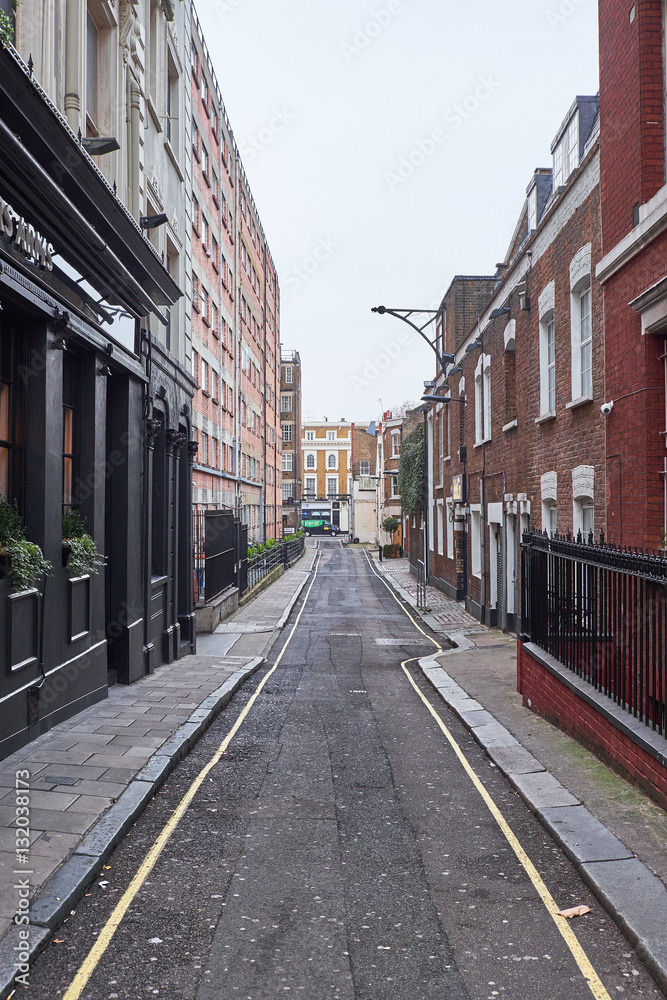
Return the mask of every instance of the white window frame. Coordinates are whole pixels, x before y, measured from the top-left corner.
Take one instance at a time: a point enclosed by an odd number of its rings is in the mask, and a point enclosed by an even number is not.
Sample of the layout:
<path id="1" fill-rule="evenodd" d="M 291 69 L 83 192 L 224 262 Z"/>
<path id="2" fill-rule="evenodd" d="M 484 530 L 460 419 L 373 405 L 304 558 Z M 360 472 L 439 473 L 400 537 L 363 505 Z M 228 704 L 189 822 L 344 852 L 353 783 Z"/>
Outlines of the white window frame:
<path id="1" fill-rule="evenodd" d="M 481 521 L 481 505 L 471 505 L 470 510 L 471 574 L 481 580 L 482 572 L 481 556 L 482 548 Z"/>
<path id="2" fill-rule="evenodd" d="M 446 553 L 448 558 L 454 560 L 454 522 L 453 497 L 446 497 L 446 530 L 447 548 Z"/>
<path id="3" fill-rule="evenodd" d="M 311 430 L 307 430 L 305 434 L 306 440 L 306 441 L 310 442 L 315 440 L 315 432 Z"/>
<path id="4" fill-rule="evenodd" d="M 285 376 L 284 380 L 286 384 L 293 384 L 293 366 L 285 366 Z"/>
<path id="5" fill-rule="evenodd" d="M 391 487 L 390 485 L 391 493 L 391 498 L 397 498 L 400 496 L 398 486 L 398 473 L 390 475 L 390 479 Z"/>
<path id="6" fill-rule="evenodd" d="M 294 484 L 290 482 L 282 484 L 282 497 L 283 501 L 293 497 Z"/>
<path id="7" fill-rule="evenodd" d="M 283 442 L 287 443 L 291 443 L 293 440 L 293 425 L 288 423 L 286 424 L 282 424 L 282 438 Z"/>
<path id="8" fill-rule="evenodd" d="M 336 440 L 336 432 L 334 431 L 328 430 L 327 433 L 327 441 L 331 442 Z"/>
<path id="9" fill-rule="evenodd" d="M 289 395 L 281 395 L 281 412 L 293 412 L 292 397 Z"/>
<path id="10" fill-rule="evenodd" d="M 327 472 L 332 471 L 338 471 L 338 454 L 335 452 L 327 452 L 326 459 L 326 468 Z"/>
<path id="11" fill-rule="evenodd" d="M 567 173 L 568 176 L 576 170 L 579 165 L 579 112 L 577 108 L 567 127 L 568 160 L 567 163 L 568 168 Z"/>
<path id="12" fill-rule="evenodd" d="M 552 280 L 544 289 L 539 298 L 539 340 L 540 414 L 541 418 L 555 415 L 556 397 L 556 335 L 555 312 L 555 284 Z M 550 331 L 552 335 L 553 349 L 553 362 L 550 357 L 549 345 Z"/>
<path id="13" fill-rule="evenodd" d="M 326 476 L 326 496 L 329 497 L 338 495 L 339 491 L 339 481 L 337 475 L 334 479 L 334 477 Z"/>
<path id="14" fill-rule="evenodd" d="M 571 348 L 571 379 L 572 403 L 592 398 L 592 332 L 591 244 L 589 243 L 580 249 L 570 263 Z M 582 324 L 582 299 L 588 295 L 588 323 L 585 330 Z M 589 379 L 584 383 L 585 362 L 588 362 Z"/>
<path id="15" fill-rule="evenodd" d="M 396 458 L 400 457 L 400 431 L 392 431 L 391 434 L 392 452 L 391 457 Z"/>
<path id="16" fill-rule="evenodd" d="M 550 536 L 557 528 L 557 474 L 554 470 L 542 475 L 541 480 L 541 494 L 542 532 L 546 531 Z"/>
<path id="17" fill-rule="evenodd" d="M 282 457 L 282 471 L 293 471 L 293 456 L 292 452 L 283 452 Z"/>
<path id="18" fill-rule="evenodd" d="M 573 520 L 573 537 L 575 541 L 580 530 L 585 542 L 589 533 L 584 534 L 584 521 L 587 516 L 584 511 L 594 508 L 595 471 L 593 466 L 587 465 L 581 465 L 572 470 Z M 592 529 L 595 530 L 594 513 Z"/>
<path id="19" fill-rule="evenodd" d="M 537 187 L 535 184 L 528 195 L 528 229 L 529 233 L 537 229 Z"/>
<path id="20" fill-rule="evenodd" d="M 305 466 L 306 470 L 317 470 L 317 460 L 316 453 L 312 452 L 307 452 L 305 458 Z"/>
<path id="21" fill-rule="evenodd" d="M 308 496 L 317 497 L 317 476 L 305 476 L 305 492 Z"/>
<path id="22" fill-rule="evenodd" d="M 475 445 L 479 446 L 491 439 L 491 359 L 489 355 L 481 354 L 475 370 Z"/>
<path id="23" fill-rule="evenodd" d="M 444 537 L 445 533 L 444 520 L 444 504 L 443 499 L 437 499 L 437 550 L 439 555 L 444 555 Z"/>

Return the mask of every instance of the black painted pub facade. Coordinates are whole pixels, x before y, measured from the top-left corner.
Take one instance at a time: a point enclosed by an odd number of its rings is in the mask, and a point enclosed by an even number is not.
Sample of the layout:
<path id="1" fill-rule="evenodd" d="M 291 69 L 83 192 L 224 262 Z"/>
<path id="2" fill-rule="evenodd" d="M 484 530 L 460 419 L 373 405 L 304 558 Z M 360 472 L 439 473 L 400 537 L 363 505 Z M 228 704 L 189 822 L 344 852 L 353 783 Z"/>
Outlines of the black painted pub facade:
<path id="1" fill-rule="evenodd" d="M 54 568 L 30 590 L 13 593 L 5 562 L 0 582 L 0 759 L 107 694 L 110 683 L 129 683 L 195 648 L 191 553 L 191 468 L 195 450 L 190 427 L 194 380 L 145 328 L 147 315 L 164 313 L 182 294 L 138 226 L 20 59 L 10 50 L 0 48 L 0 494 L 19 505 L 28 539 L 39 544 Z M 63 563 L 62 513 L 71 507 L 79 509 L 106 562 L 97 574 L 74 578 Z"/>

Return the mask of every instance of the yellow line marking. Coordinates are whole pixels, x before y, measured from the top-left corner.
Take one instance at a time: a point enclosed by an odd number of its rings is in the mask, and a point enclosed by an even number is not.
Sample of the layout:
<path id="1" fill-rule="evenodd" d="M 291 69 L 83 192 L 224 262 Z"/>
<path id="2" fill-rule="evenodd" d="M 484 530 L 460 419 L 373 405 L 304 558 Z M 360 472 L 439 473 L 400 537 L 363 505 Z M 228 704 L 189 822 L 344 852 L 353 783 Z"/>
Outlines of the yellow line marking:
<path id="1" fill-rule="evenodd" d="M 540 875 L 502 814 L 441 717 L 419 688 L 409 672 L 406 665 L 420 658 L 418 656 L 402 661 L 401 666 L 412 687 L 426 706 L 454 751 L 464 769 L 492 815 L 530 879 L 576 962 L 593 995 L 596 1000 L 612 1000 L 593 966 L 567 921 L 557 915 L 559 908 Z M 422 634 L 427 635 L 420 627 L 398 599 L 387 582 L 377 573 L 369 559 L 369 565 L 374 575 L 383 583 L 405 613 Z M 427 636 L 441 650 L 440 644 L 431 637 Z"/>
<path id="2" fill-rule="evenodd" d="M 303 604 L 289 635 L 278 656 L 274 665 L 263 679 L 214 755 L 195 778 L 150 849 L 140 867 L 110 916 L 65 994 L 62 1000 L 78 1000 L 134 899 L 150 873 L 204 780 L 215 765 L 220 761 L 269 679 L 278 667 L 299 623 L 316 578 L 320 556 L 318 552 L 314 573 Z"/>

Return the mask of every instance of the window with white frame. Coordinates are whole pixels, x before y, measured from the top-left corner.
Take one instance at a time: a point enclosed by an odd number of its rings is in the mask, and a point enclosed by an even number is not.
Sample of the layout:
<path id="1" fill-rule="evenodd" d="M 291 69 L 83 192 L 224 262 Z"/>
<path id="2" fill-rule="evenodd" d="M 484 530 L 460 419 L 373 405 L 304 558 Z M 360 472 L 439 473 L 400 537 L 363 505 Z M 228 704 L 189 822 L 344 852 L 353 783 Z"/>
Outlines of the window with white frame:
<path id="1" fill-rule="evenodd" d="M 573 518 L 573 533 L 575 540 L 580 531 L 584 541 L 588 541 L 590 533 L 594 531 L 594 486 L 595 474 L 593 466 L 581 465 L 572 470 Z"/>
<path id="2" fill-rule="evenodd" d="M 336 496 L 338 493 L 338 477 L 327 477 L 327 497 Z"/>
<path id="3" fill-rule="evenodd" d="M 545 288 L 539 298 L 539 343 L 540 365 L 540 416 L 547 416 L 555 413 L 556 403 L 556 356 L 555 333 L 555 285 L 552 280 Z"/>
<path id="4" fill-rule="evenodd" d="M 577 110 L 573 116 L 568 127 L 568 174 L 572 173 L 579 165 L 579 114 Z"/>
<path id="5" fill-rule="evenodd" d="M 285 366 L 284 371 L 284 381 L 288 384 L 292 384 L 293 380 L 293 366 Z"/>
<path id="6" fill-rule="evenodd" d="M 327 453 L 327 469 L 337 469 L 337 453 Z"/>
<path id="7" fill-rule="evenodd" d="M 553 535 L 557 533 L 557 474 L 554 470 L 541 476 L 542 531 L 546 531 L 549 535 Z"/>
<path id="8" fill-rule="evenodd" d="M 475 374 L 475 443 L 479 444 L 491 438 L 491 360 L 489 355 L 481 354 L 477 364 Z"/>
<path id="9" fill-rule="evenodd" d="M 592 398 L 592 309 L 591 286 L 591 244 L 587 244 L 579 250 L 570 263 L 571 343 L 571 366 L 572 400 Z"/>
<path id="10" fill-rule="evenodd" d="M 283 502 L 293 497 L 294 483 L 282 483 L 282 496 Z"/>
<path id="11" fill-rule="evenodd" d="M 282 437 L 283 441 L 288 443 L 293 441 L 293 424 L 282 424 Z"/>
<path id="12" fill-rule="evenodd" d="M 392 431 L 391 436 L 392 452 L 391 457 L 396 458 L 400 456 L 400 431 Z"/>
<path id="13" fill-rule="evenodd" d="M 292 399 L 291 395 L 281 395 L 281 412 L 292 412 Z"/>
<path id="14" fill-rule="evenodd" d="M 313 453 L 308 453 L 306 456 L 306 469 L 316 469 L 316 455 Z"/>
<path id="15" fill-rule="evenodd" d="M 282 467 L 283 471 L 292 471 L 293 467 L 293 456 L 291 452 L 284 452 L 282 455 Z"/>
<path id="16" fill-rule="evenodd" d="M 537 228 L 537 188 L 535 184 L 528 196 L 528 229 L 529 233 L 533 231 Z"/>
<path id="17" fill-rule="evenodd" d="M 553 186 L 555 191 L 564 184 L 564 167 L 563 158 L 564 154 L 563 141 L 561 140 L 554 150 L 553 155 Z"/>
<path id="18" fill-rule="evenodd" d="M 471 570 L 473 575 L 480 579 L 482 574 L 481 555 L 481 544 L 482 540 L 481 533 L 481 509 L 479 505 L 471 505 L 470 509 L 471 545 Z"/>
<path id="19" fill-rule="evenodd" d="M 454 559 L 454 535 L 453 498 L 449 496 L 446 500 L 446 526 L 447 548 L 447 555 L 449 559 Z"/>
<path id="20" fill-rule="evenodd" d="M 443 501 L 438 499 L 437 506 L 437 535 L 438 533 L 437 550 L 439 555 L 444 555 L 444 516 L 445 514 Z"/>
<path id="21" fill-rule="evenodd" d="M 360 476 L 366 476 L 370 475 L 370 468 L 371 464 L 369 460 L 361 460 L 360 463 L 359 472 Z"/>
<path id="22" fill-rule="evenodd" d="M 317 481 L 316 477 L 307 476 L 305 479 L 305 495 L 308 496 L 316 497 L 317 493 Z"/>
<path id="23" fill-rule="evenodd" d="M 333 431 L 329 430 L 328 432 L 327 430 L 327 441 L 335 441 L 336 437 L 336 435 L 335 431 Z"/>
<path id="24" fill-rule="evenodd" d="M 305 438 L 306 436 L 306 441 L 314 441 L 315 437 L 315 432 L 311 430 L 307 430 L 306 433 Z"/>

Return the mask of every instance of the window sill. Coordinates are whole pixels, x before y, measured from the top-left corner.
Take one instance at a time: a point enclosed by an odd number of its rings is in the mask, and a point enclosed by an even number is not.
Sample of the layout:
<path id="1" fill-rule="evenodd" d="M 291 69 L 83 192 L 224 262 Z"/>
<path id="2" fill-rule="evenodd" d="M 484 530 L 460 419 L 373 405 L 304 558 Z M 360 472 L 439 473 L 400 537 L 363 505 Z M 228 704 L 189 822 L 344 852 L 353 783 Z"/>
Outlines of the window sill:
<path id="1" fill-rule="evenodd" d="M 491 442 L 492 438 L 491 437 L 487 437 L 478 442 L 477 441 L 474 445 L 475 450 L 476 449 L 481 447 L 485 444 Z"/>
<path id="2" fill-rule="evenodd" d="M 502 427 L 502 431 L 505 433 L 517 428 L 518 424 L 518 420 L 516 418 L 509 422 Z"/>
<path id="3" fill-rule="evenodd" d="M 164 130 L 156 107 L 152 95 L 148 92 L 146 95 L 146 104 L 157 132 L 161 132 Z"/>
<path id="4" fill-rule="evenodd" d="M 449 455 L 443 458 L 443 462 L 451 462 L 451 455 Z"/>
<path id="5" fill-rule="evenodd" d="M 592 402 L 593 398 L 592 395 L 585 395 L 571 401 L 566 404 L 566 410 L 572 410 L 578 408 Z"/>
<path id="6" fill-rule="evenodd" d="M 168 155 L 176 171 L 181 182 L 185 181 L 185 177 L 178 159 L 170 140 L 165 137 L 164 145 Z"/>
<path id="7" fill-rule="evenodd" d="M 543 424 L 553 420 L 556 418 L 556 411 L 551 411 L 546 413 L 535 419 L 535 424 Z"/>

